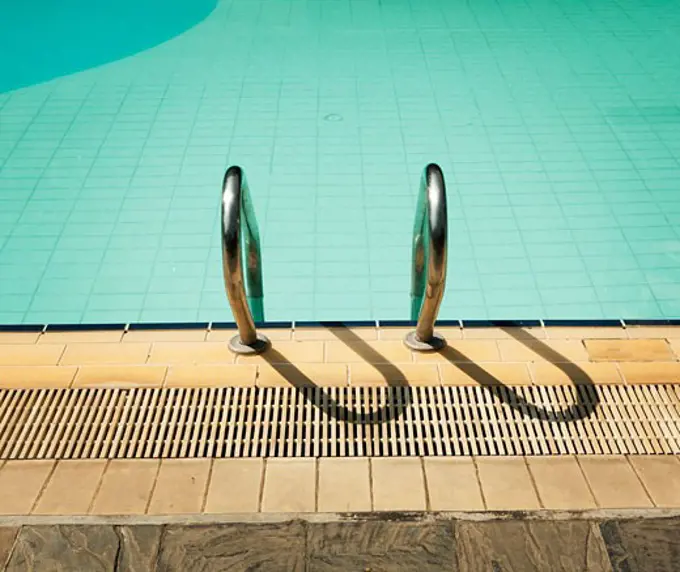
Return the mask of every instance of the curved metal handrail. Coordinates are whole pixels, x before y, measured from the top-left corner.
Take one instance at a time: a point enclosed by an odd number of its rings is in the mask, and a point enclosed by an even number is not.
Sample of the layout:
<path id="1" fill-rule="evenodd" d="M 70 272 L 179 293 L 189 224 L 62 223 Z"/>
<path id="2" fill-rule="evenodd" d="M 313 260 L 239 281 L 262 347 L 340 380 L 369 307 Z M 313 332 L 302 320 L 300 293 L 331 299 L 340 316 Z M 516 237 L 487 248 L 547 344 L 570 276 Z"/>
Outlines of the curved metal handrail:
<path id="1" fill-rule="evenodd" d="M 222 190 L 221 219 L 221 233 L 223 272 L 225 287 L 230 306 L 238 329 L 238 334 L 230 342 L 230 349 L 237 353 L 260 353 L 268 346 L 268 340 L 256 332 L 255 322 L 264 322 L 263 287 L 259 232 L 245 175 L 240 167 L 231 165 L 225 173 Z M 244 266 L 243 253 L 245 253 L 245 280 L 244 277 Z"/>
<path id="2" fill-rule="evenodd" d="M 416 330 L 408 334 L 405 341 L 409 348 L 419 351 L 425 351 L 439 349 L 445 345 L 445 340 L 434 332 L 434 326 L 444 293 L 447 268 L 447 217 L 446 194 L 444 179 L 440 166 L 429 163 L 424 169 L 420 184 L 413 235 L 412 260 L 411 321 L 417 321 Z"/>

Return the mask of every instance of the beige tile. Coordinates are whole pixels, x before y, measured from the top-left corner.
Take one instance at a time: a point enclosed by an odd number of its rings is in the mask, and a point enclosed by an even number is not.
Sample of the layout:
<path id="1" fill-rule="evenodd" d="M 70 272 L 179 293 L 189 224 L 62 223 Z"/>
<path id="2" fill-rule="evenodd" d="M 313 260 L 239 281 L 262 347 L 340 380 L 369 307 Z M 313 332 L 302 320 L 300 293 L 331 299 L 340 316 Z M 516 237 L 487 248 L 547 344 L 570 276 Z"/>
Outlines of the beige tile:
<path id="1" fill-rule="evenodd" d="M 278 513 L 283 512 L 315 512 L 316 484 L 316 460 L 309 458 L 273 458 L 267 460 L 266 465 L 262 505 L 262 512 Z"/>
<path id="2" fill-rule="evenodd" d="M 395 511 L 399 510 L 414 511 L 423 511 L 427 509 L 422 465 L 420 459 L 416 457 L 403 457 L 399 458 L 379 457 L 371 459 L 373 499 L 375 511 Z"/>
<path id="3" fill-rule="evenodd" d="M 632 339 L 648 338 L 655 339 L 660 339 L 665 338 L 671 340 L 680 340 L 680 326 L 627 326 L 628 337 Z"/>
<path id="4" fill-rule="evenodd" d="M 14 366 L 23 365 L 27 366 L 50 365 L 57 365 L 64 351 L 65 346 L 60 344 L 44 345 L 36 344 L 32 345 L 28 344 L 8 344 L 6 345 L 0 345 L 0 366 Z"/>
<path id="5" fill-rule="evenodd" d="M 500 357 L 498 349 L 498 341 L 494 340 L 451 340 L 443 350 L 436 352 L 428 352 L 414 353 L 415 362 L 466 362 L 470 361 L 474 362 L 485 361 L 490 362 L 499 361 Z"/>
<path id="6" fill-rule="evenodd" d="M 379 331 L 379 339 L 385 341 L 403 341 L 409 332 L 410 333 L 415 329 L 412 327 L 381 327 Z M 463 337 L 461 328 L 457 327 L 435 327 L 436 333 L 443 337 L 448 341 L 459 340 Z"/>
<path id="7" fill-rule="evenodd" d="M 292 337 L 292 329 L 288 328 L 258 328 L 257 331 L 267 337 L 271 342 L 280 341 L 289 341 Z M 236 329 L 219 329 L 209 331 L 207 337 L 207 341 L 214 342 L 228 342 L 239 333 Z"/>
<path id="8" fill-rule="evenodd" d="M 89 365 L 80 367 L 73 383 L 73 387 L 162 387 L 166 374 L 167 368 L 163 366 L 132 365 L 126 366 L 115 365 L 95 366 Z"/>
<path id="9" fill-rule="evenodd" d="M 525 385 L 531 385 L 532 381 L 529 375 L 529 371 L 526 363 L 468 363 L 462 362 L 458 365 L 446 363 L 441 365 L 441 372 L 443 385 L 504 385 L 508 386 Z"/>
<path id="10" fill-rule="evenodd" d="M 213 464 L 212 475 L 210 481 L 205 509 L 205 513 L 254 513 L 258 512 L 264 462 L 262 459 L 250 458 L 236 458 L 232 459 L 214 459 Z"/>
<path id="11" fill-rule="evenodd" d="M 324 342 L 320 341 L 308 341 L 304 342 L 292 341 L 272 341 L 272 347 L 262 354 L 253 356 L 238 356 L 237 363 L 290 363 L 294 364 L 303 363 L 322 363 L 324 360 Z"/>
<path id="12" fill-rule="evenodd" d="M 587 340 L 584 342 L 591 361 L 672 361 L 676 358 L 671 351 L 669 344 L 665 339 L 636 339 L 634 340 Z"/>
<path id="13" fill-rule="evenodd" d="M 110 461 L 108 466 L 102 478 L 101 484 L 90 513 L 100 515 L 137 515 L 144 514 L 152 491 L 159 464 L 158 460 L 123 460 L 115 459 Z"/>
<path id="14" fill-rule="evenodd" d="M 170 365 L 165 381 L 165 387 L 251 387 L 255 385 L 257 370 L 256 365 Z"/>
<path id="15" fill-rule="evenodd" d="M 162 459 L 148 511 L 148 514 L 156 515 L 173 514 L 196 514 L 202 511 L 210 471 L 211 459 Z"/>
<path id="16" fill-rule="evenodd" d="M 622 327 L 546 327 L 546 329 L 548 339 L 569 339 L 578 341 L 588 339 L 627 339 L 627 330 Z"/>
<path id="17" fill-rule="evenodd" d="M 277 364 L 273 366 L 268 364 L 258 366 L 257 387 L 300 387 L 304 386 L 329 387 L 342 387 L 348 385 L 348 374 L 346 364 L 311 363 L 293 365 Z"/>
<path id="18" fill-rule="evenodd" d="M 540 498 L 544 507 L 548 509 L 573 510 L 596 508 L 595 501 L 589 489 L 585 478 L 575 457 L 569 456 L 557 456 L 553 457 L 528 457 L 527 462 L 532 475 Z"/>
<path id="19" fill-rule="evenodd" d="M 367 512 L 371 510 L 369 460 L 365 458 L 320 458 L 319 463 L 319 477 L 318 512 Z"/>
<path id="20" fill-rule="evenodd" d="M 28 515 L 36 501 L 53 468 L 54 461 L 39 461 L 7 461 L 0 469 L 0 514 L 7 515 Z"/>
<path id="21" fill-rule="evenodd" d="M 46 331 L 37 341 L 38 344 L 58 344 L 81 343 L 116 343 L 120 342 L 123 336 L 123 329 L 118 330 L 89 330 L 67 331 Z"/>
<path id="22" fill-rule="evenodd" d="M 195 365 L 221 363 L 226 364 L 234 363 L 235 355 L 230 351 L 226 342 L 158 342 L 151 345 L 151 353 L 149 359 L 149 363 L 165 364 L 191 364 Z"/>
<path id="23" fill-rule="evenodd" d="M 540 508 L 540 503 L 524 459 L 520 457 L 477 457 L 475 460 L 481 485 L 487 508 L 491 510 L 534 510 Z"/>
<path id="24" fill-rule="evenodd" d="M 107 343 L 74 343 L 68 344 L 61 360 L 61 365 L 135 364 L 144 364 L 149 354 L 150 344 L 144 343 L 135 344 Z"/>
<path id="25" fill-rule="evenodd" d="M 41 336 L 41 332 L 0 332 L 0 346 L 6 345 L 23 344 L 35 344 Z"/>
<path id="26" fill-rule="evenodd" d="M 363 340 L 378 340 L 378 329 L 374 327 L 339 328 L 333 327 L 329 328 L 321 327 L 317 328 L 313 327 L 296 327 L 293 333 L 293 338 L 298 341 L 309 341 L 313 340 L 320 341 L 354 341 L 358 339 Z"/>
<path id="27" fill-rule="evenodd" d="M 547 337 L 544 328 L 524 328 L 512 327 L 506 328 L 492 327 L 488 328 L 484 327 L 476 328 L 465 328 L 462 330 L 464 339 L 489 339 L 494 340 L 507 339 L 511 340 L 520 338 L 529 340 L 536 339 L 543 339 Z"/>
<path id="28" fill-rule="evenodd" d="M 680 507 L 680 459 L 676 456 L 630 456 L 629 460 L 656 506 L 666 508 L 675 508 Z"/>
<path id="29" fill-rule="evenodd" d="M 77 372 L 77 367 L 55 366 L 0 366 L 0 388 L 62 388 L 70 386 Z"/>
<path id="30" fill-rule="evenodd" d="M 626 382 L 630 384 L 678 383 L 680 383 L 680 362 L 623 362 L 618 364 L 619 369 Z"/>
<path id="31" fill-rule="evenodd" d="M 206 340 L 207 330 L 201 329 L 173 329 L 167 330 L 159 329 L 157 330 L 134 330 L 126 332 L 122 339 L 123 343 L 137 343 L 148 342 L 152 343 L 161 342 L 202 342 Z"/>
<path id="32" fill-rule="evenodd" d="M 401 341 L 372 341 L 356 342 L 328 341 L 326 344 L 326 361 L 330 363 L 354 363 L 358 362 L 375 363 L 409 363 L 413 361 L 411 352 Z"/>
<path id="33" fill-rule="evenodd" d="M 588 361 L 588 356 L 581 341 L 569 340 L 522 341 L 512 340 L 501 340 L 498 342 L 501 355 L 503 361 L 519 362 L 523 361 L 532 362 L 542 361 L 555 362 L 578 361 Z"/>
<path id="34" fill-rule="evenodd" d="M 106 460 L 64 460 L 58 462 L 50 479 L 33 512 L 34 514 L 47 515 L 83 515 L 87 514 L 106 466 Z"/>
<path id="35" fill-rule="evenodd" d="M 581 384 L 619 384 L 623 382 L 615 364 L 609 363 L 573 362 L 569 364 L 556 364 L 545 362 L 536 362 L 529 365 L 534 383 L 538 385 L 558 385 Z"/>
<path id="36" fill-rule="evenodd" d="M 582 456 L 578 459 L 599 507 L 612 509 L 627 508 L 643 508 L 653 506 L 636 474 L 624 456 Z"/>
<path id="37" fill-rule="evenodd" d="M 350 386 L 437 386 L 441 384 L 439 372 L 436 364 L 378 364 L 354 363 L 349 365 L 350 377 Z"/>
<path id="38" fill-rule="evenodd" d="M 468 457 L 456 457 L 450 458 L 438 457 L 424 458 L 424 464 L 428 490 L 432 511 L 469 511 L 484 510 L 484 505 L 473 459 Z"/>

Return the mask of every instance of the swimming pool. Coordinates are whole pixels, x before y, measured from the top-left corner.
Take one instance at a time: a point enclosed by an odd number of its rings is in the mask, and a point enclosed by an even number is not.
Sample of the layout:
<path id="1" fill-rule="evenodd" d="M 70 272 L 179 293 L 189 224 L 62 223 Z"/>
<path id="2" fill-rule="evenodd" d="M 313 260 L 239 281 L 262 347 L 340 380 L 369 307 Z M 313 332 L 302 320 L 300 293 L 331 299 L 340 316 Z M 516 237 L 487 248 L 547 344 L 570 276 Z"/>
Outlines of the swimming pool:
<path id="1" fill-rule="evenodd" d="M 680 316 L 680 5 L 665 1 L 459 0 L 236 0 L 213 2 L 124 2 L 114 15 L 90 10 L 84 0 L 69 0 L 60 12 L 62 28 L 53 25 L 45 0 L 36 0 L 23 12 L 0 0 L 0 279 L 0 324 L 231 320 L 221 275 L 218 209 L 221 178 L 227 165 L 241 165 L 247 174 L 262 237 L 266 318 L 270 320 L 408 319 L 411 233 L 420 172 L 428 161 L 440 164 L 447 181 L 449 221 L 449 279 L 440 317 L 454 319 L 583 318 L 662 318 Z M 138 15 L 134 31 L 106 22 L 128 22 L 131 9 Z M 57 30 L 45 39 L 37 32 L 48 27 Z M 79 37 L 79 28 L 98 31 Z M 44 42 L 28 51 L 28 42 Z"/>

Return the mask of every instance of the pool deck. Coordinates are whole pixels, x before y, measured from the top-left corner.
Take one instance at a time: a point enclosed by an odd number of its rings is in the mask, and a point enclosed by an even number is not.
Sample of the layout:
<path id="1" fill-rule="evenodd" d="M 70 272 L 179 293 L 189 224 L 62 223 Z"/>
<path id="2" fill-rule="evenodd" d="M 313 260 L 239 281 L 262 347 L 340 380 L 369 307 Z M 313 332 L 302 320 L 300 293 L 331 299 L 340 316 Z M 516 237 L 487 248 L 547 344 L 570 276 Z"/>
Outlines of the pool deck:
<path id="1" fill-rule="evenodd" d="M 516 510 L 680 509 L 680 455 L 613 455 L 507 456 L 302 458 L 9 460 L 0 465 L 0 515 L 163 515 L 307 513 L 391 511 L 483 511 Z M 412 354 L 401 341 L 407 328 L 282 328 L 263 330 L 272 340 L 272 348 L 260 357 L 235 357 L 226 346 L 234 331 L 201 329 L 14 332 L 0 334 L 0 387 L 5 389 L 30 388 L 231 387 L 369 386 L 407 385 L 417 386 L 501 384 L 509 386 L 587 384 L 599 385 L 670 384 L 680 402 L 680 326 L 635 327 L 441 328 L 449 344 L 446 351 L 432 354 Z M 671 436 L 678 439 L 678 419 L 669 418 Z"/>
<path id="2" fill-rule="evenodd" d="M 0 570 L 46 569 L 195 570 L 248 569 L 259 566 L 269 570 L 455 570 L 504 569 L 677 570 L 677 529 L 680 512 L 680 455 L 598 455 L 237 458 L 57 459 L 0 461 Z M 235 332 L 229 329 L 111 329 L 0 333 L 0 389 L 132 388 L 469 386 L 500 384 L 509 387 L 578 385 L 650 387 L 668 385 L 670 399 L 680 403 L 680 326 L 631 326 L 625 327 L 441 328 L 449 348 L 436 354 L 412 354 L 401 341 L 408 328 L 381 327 L 265 328 L 273 347 L 260 357 L 234 357 L 226 345 Z M 670 407 L 666 423 L 672 439 L 680 440 L 680 423 Z"/>

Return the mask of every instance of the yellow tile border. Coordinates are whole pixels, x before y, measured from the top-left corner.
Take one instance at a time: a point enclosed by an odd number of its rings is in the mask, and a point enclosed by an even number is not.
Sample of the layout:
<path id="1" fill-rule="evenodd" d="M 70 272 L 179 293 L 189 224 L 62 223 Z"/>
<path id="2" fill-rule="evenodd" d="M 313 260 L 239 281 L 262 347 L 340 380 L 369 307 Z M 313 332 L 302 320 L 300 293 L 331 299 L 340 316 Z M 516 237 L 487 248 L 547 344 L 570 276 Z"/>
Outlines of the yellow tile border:
<path id="1" fill-rule="evenodd" d="M 504 383 L 544 385 L 590 382 L 597 384 L 636 383 L 680 383 L 680 326 L 580 327 L 500 328 L 447 326 L 437 329 L 447 336 L 449 345 L 441 352 L 425 354 L 411 353 L 401 342 L 409 327 L 368 327 L 268 328 L 264 330 L 272 341 L 272 349 L 260 356 L 236 356 L 228 350 L 227 342 L 237 331 L 228 329 L 95 330 L 0 333 L 0 387 L 68 387 L 74 380 L 77 386 L 91 368 L 100 368 L 97 384 L 107 384 L 106 368 L 110 369 L 108 382 L 125 387 L 130 380 L 119 378 L 125 368 L 134 373 L 139 366 L 167 367 L 170 386 L 192 387 L 192 377 L 197 387 L 254 385 L 263 371 L 259 385 L 286 385 L 281 372 L 289 372 L 304 385 L 339 385 L 341 375 L 336 373 L 329 377 L 334 365 L 348 369 L 348 383 L 371 386 L 387 384 L 431 385 L 436 384 L 476 385 L 483 383 L 465 371 L 474 369 L 488 380 L 494 377 L 508 380 Z M 253 368 L 227 370 L 237 375 L 216 375 L 218 369 L 233 365 Z M 518 366 L 531 372 L 528 379 L 522 374 L 509 375 Z M 59 368 L 88 368 L 76 374 Z M 142 385 L 159 386 L 156 376 L 153 382 L 142 380 Z M 272 369 L 279 370 L 278 381 L 273 381 Z M 574 380 L 565 374 L 568 369 L 578 375 Z M 493 371 L 506 371 L 505 375 L 494 376 Z"/>
<path id="2" fill-rule="evenodd" d="M 567 455 L 554 457 L 359 457 L 346 458 L 206 459 L 36 461 L 8 461 L 0 464 L 0 517 L 50 514 L 54 516 L 99 515 L 167 516 L 171 514 L 197 515 L 238 512 L 258 513 L 318 513 L 356 508 L 365 511 L 448 511 L 477 512 L 516 510 L 551 510 L 574 511 L 591 510 L 680 509 L 680 456 L 602 456 Z M 184 498 L 185 487 L 176 485 L 168 472 L 179 475 L 194 487 L 191 502 Z M 352 488 L 341 491 L 334 490 L 342 480 L 329 475 L 328 470 L 352 479 Z M 463 475 L 466 479 L 459 494 L 450 485 Z M 129 478 L 137 475 L 142 479 L 130 485 Z M 408 481 L 408 495 L 404 496 L 404 478 Z M 55 496 L 55 486 L 63 498 L 63 503 Z M 612 478 L 616 481 L 617 490 L 611 490 Z"/>

